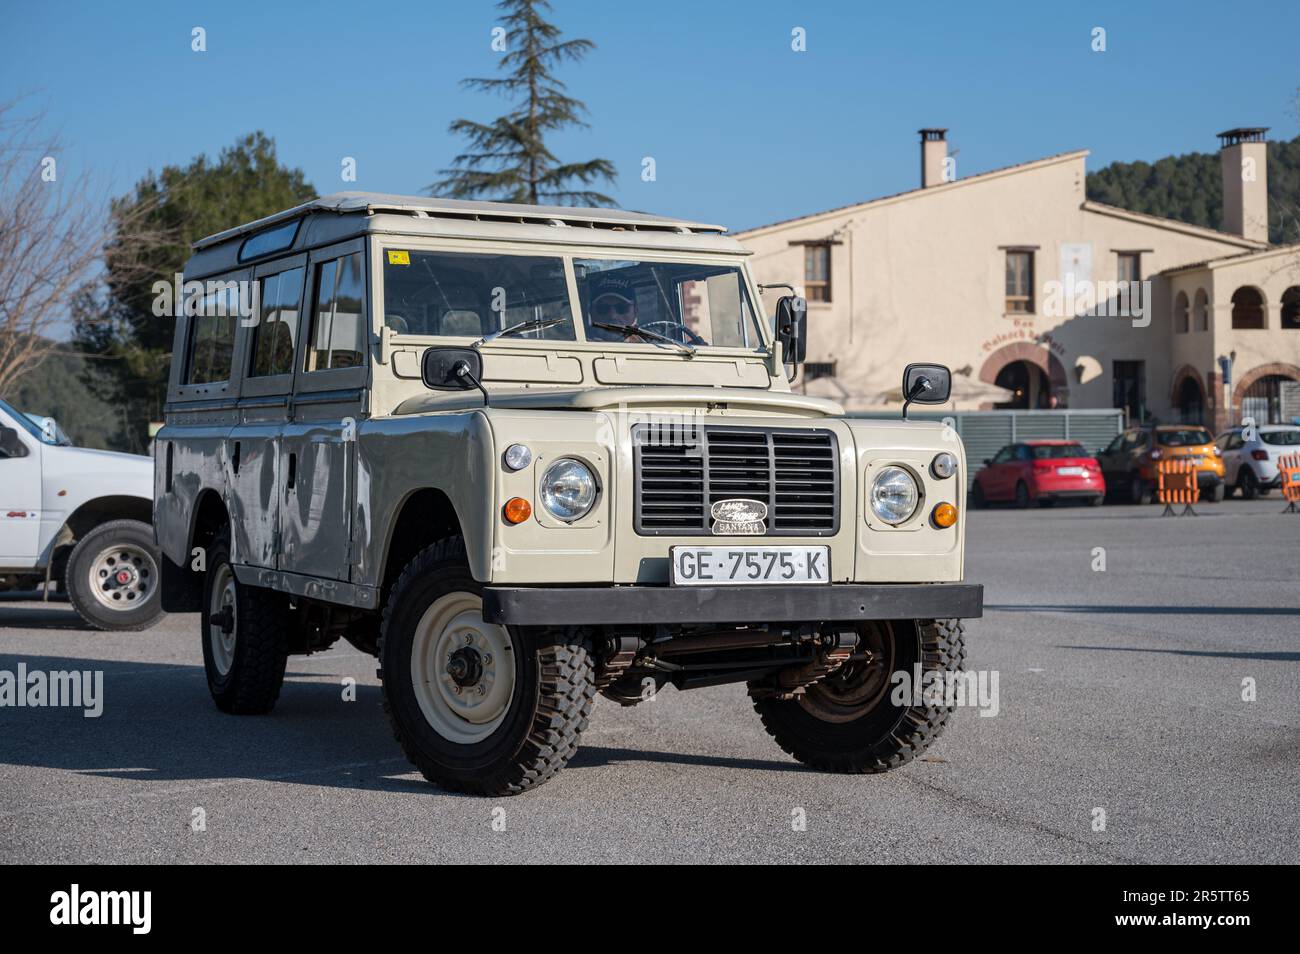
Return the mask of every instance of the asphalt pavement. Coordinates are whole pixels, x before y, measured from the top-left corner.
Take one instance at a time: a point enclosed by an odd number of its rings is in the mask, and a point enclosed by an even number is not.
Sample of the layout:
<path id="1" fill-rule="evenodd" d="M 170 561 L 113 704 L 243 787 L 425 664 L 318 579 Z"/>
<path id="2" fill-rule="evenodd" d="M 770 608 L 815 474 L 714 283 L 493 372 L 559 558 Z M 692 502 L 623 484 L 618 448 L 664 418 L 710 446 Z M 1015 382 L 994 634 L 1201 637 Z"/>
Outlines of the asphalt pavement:
<path id="1" fill-rule="evenodd" d="M 68 605 L 0 595 L 0 669 L 103 671 L 103 714 L 95 719 L 69 708 L 0 708 L 0 861 L 53 862 L 968 862 L 1299 862 L 1300 850 L 1300 521 L 1273 498 L 1198 505 L 1199 517 L 1161 518 L 1159 506 L 981 511 L 968 516 L 967 579 L 985 584 L 986 615 L 967 624 L 968 668 L 998 674 L 998 714 L 965 708 L 925 758 L 884 776 L 836 776 L 803 769 L 768 739 L 740 686 L 664 693 L 633 710 L 600 700 L 579 754 L 555 780 L 519 798 L 485 799 L 440 793 L 410 768 L 389 733 L 372 659 L 343 644 L 315 657 L 293 657 L 279 705 L 270 717 L 226 717 L 212 706 L 204 679 L 196 615 L 172 616 L 145 633 L 109 634 L 85 630 Z"/>

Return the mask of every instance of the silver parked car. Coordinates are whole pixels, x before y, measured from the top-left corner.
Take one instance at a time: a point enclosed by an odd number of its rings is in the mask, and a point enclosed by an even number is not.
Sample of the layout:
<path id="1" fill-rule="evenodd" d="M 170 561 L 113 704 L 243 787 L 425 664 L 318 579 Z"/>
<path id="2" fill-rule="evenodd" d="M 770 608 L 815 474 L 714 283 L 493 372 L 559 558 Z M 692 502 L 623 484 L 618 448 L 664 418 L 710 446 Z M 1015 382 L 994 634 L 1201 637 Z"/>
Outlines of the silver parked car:
<path id="1" fill-rule="evenodd" d="M 1278 461 L 1281 456 L 1300 452 L 1300 426 L 1284 424 L 1230 428 L 1215 440 L 1224 461 L 1225 481 L 1229 495 L 1239 489 L 1243 498 L 1248 499 L 1266 495 L 1280 484 Z"/>

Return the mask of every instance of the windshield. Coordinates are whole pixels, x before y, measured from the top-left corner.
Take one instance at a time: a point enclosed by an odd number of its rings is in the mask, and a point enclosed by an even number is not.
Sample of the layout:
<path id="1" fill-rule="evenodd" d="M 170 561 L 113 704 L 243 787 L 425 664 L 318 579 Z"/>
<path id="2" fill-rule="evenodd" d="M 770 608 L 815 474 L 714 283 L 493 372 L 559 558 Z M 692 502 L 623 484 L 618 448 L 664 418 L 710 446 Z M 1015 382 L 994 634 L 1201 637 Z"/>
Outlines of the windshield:
<path id="1" fill-rule="evenodd" d="M 1212 439 L 1208 432 L 1203 429 L 1193 428 L 1166 431 L 1156 431 L 1157 442 L 1165 446 L 1178 447 L 1206 444 L 1210 443 Z"/>
<path id="2" fill-rule="evenodd" d="M 759 347 L 762 342 L 740 268 L 732 266 L 594 259 L 575 259 L 574 264 L 587 339 L 598 341 L 640 343 L 661 336 L 684 345 L 748 348 Z"/>
<path id="3" fill-rule="evenodd" d="M 1300 445 L 1300 429 L 1293 430 L 1261 431 L 1259 436 L 1264 443 L 1277 446 L 1291 446 Z"/>
<path id="4" fill-rule="evenodd" d="M 438 252 L 388 248 L 384 249 L 384 324 L 392 334 L 479 338 L 509 329 L 508 339 L 568 341 L 578 340 L 564 256 Z M 573 259 L 583 338 L 612 346 L 647 345 L 682 351 L 708 346 L 758 348 L 764 343 L 740 267 L 695 262 L 651 262 L 621 259 Z"/>
<path id="5" fill-rule="evenodd" d="M 0 407 L 8 417 L 34 437 L 47 445 L 58 445 L 64 442 L 59 439 L 62 432 L 55 427 L 50 432 L 30 419 L 26 414 L 18 411 L 5 401 L 0 400 Z"/>
<path id="6" fill-rule="evenodd" d="M 1030 447 L 1034 459 L 1062 459 L 1066 458 L 1091 457 L 1081 444 L 1062 444 L 1060 445 L 1034 445 Z"/>

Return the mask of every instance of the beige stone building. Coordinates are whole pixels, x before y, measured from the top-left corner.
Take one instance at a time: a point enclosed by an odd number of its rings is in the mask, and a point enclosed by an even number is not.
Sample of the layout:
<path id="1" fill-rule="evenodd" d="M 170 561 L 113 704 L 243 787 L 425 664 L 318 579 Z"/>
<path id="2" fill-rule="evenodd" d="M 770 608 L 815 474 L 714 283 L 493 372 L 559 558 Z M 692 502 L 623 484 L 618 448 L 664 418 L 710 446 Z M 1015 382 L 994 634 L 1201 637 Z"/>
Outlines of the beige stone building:
<path id="1" fill-rule="evenodd" d="M 921 130 L 921 188 L 745 231 L 737 236 L 752 252 L 760 283 L 793 283 L 809 300 L 810 349 L 801 388 L 841 400 L 853 411 L 897 405 L 902 368 L 911 361 L 941 361 L 954 369 L 954 408 L 1032 407 L 1125 408 L 1130 418 L 1202 422 L 1219 430 L 1247 414 L 1281 420 L 1288 382 L 1300 382 L 1300 246 L 1270 247 L 1267 241 L 1267 176 L 1263 128 L 1221 132 L 1227 232 L 1212 230 L 1089 201 L 1085 194 L 1085 149 L 963 178 L 953 176 L 944 129 Z M 769 314 L 781 289 L 765 290 Z"/>

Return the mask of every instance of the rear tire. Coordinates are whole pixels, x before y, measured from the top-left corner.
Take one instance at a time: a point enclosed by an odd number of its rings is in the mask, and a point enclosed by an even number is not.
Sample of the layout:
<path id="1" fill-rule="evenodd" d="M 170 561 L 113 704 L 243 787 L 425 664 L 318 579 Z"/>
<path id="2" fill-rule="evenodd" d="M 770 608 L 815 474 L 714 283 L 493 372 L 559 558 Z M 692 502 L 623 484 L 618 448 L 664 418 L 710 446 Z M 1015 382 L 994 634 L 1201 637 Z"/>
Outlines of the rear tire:
<path id="1" fill-rule="evenodd" d="M 1017 483 L 1015 490 L 1015 506 L 1019 509 L 1027 509 L 1030 505 L 1031 499 L 1027 485 L 1022 481 Z"/>
<path id="2" fill-rule="evenodd" d="M 1137 473 L 1130 474 L 1129 499 L 1133 504 L 1142 505 L 1150 504 L 1153 498 L 1151 485 Z"/>
<path id="3" fill-rule="evenodd" d="M 758 698 L 753 704 L 767 731 L 784 751 L 808 766 L 825 771 L 856 774 L 885 772 L 907 763 L 927 749 L 947 726 L 955 707 L 927 705 L 924 700 L 910 699 L 911 705 L 896 705 L 893 673 L 904 673 L 910 686 L 916 662 L 924 672 L 960 672 L 966 655 L 961 620 L 920 620 L 876 624 L 885 637 L 880 667 L 846 665 L 793 699 Z M 870 644 L 871 633 L 864 634 Z"/>
<path id="4" fill-rule="evenodd" d="M 408 565 L 394 585 L 384 611 L 379 649 L 385 708 L 395 736 L 409 760 L 430 782 L 449 790 L 487 796 L 510 796 L 540 785 L 558 773 L 576 752 L 580 734 L 585 728 L 595 699 L 594 664 L 588 641 L 574 630 L 498 626 L 481 620 L 482 588 L 469 571 L 462 538 L 454 537 L 429 546 Z"/>
<path id="5" fill-rule="evenodd" d="M 970 492 L 970 507 L 973 509 L 985 509 L 987 506 L 987 501 L 981 485 L 978 480 L 974 482 Z"/>
<path id="6" fill-rule="evenodd" d="M 293 621 L 287 597 L 281 593 L 240 583 L 235 577 L 229 554 L 229 530 L 223 530 L 209 548 L 200 623 L 204 663 L 210 693 L 218 709 L 229 714 L 266 714 L 274 708 L 283 682 L 288 654 L 288 633 Z"/>
<path id="7" fill-rule="evenodd" d="M 1252 469 L 1243 465 L 1238 476 L 1238 484 L 1243 499 L 1248 500 L 1254 500 L 1259 494 L 1259 483 Z"/>
<path id="8" fill-rule="evenodd" d="M 86 623 L 99 630 L 118 631 L 142 630 L 150 627 L 162 617 L 160 556 L 150 524 L 135 520 L 121 519 L 106 522 L 96 527 L 79 540 L 67 559 L 62 581 L 73 607 Z"/>

